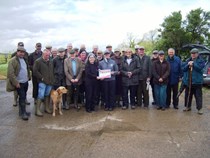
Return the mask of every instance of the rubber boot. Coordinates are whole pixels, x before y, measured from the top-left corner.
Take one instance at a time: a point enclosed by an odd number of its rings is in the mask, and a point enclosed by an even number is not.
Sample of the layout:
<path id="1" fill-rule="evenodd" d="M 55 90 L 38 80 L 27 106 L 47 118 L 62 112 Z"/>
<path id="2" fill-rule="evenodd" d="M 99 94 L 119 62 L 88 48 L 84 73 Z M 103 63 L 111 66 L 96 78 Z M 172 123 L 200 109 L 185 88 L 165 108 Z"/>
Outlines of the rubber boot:
<path id="1" fill-rule="evenodd" d="M 46 113 L 51 114 L 52 114 L 52 112 L 49 107 L 50 105 L 50 97 L 48 96 L 44 98 L 44 108 Z"/>
<path id="2" fill-rule="evenodd" d="M 35 105 L 35 115 L 41 117 L 43 117 L 43 114 L 40 110 L 41 105 L 42 101 L 39 99 L 37 99 L 37 103 Z"/>
<path id="3" fill-rule="evenodd" d="M 14 96 L 13 105 L 15 108 L 18 104 L 17 99 L 18 101 L 18 96 L 17 91 L 14 91 Z"/>
<path id="4" fill-rule="evenodd" d="M 20 103 L 19 108 L 21 112 L 21 116 L 22 120 L 23 120 L 27 121 L 28 119 L 28 115 L 26 113 L 26 107 L 25 103 Z M 20 112 L 19 113 L 20 115 Z"/>

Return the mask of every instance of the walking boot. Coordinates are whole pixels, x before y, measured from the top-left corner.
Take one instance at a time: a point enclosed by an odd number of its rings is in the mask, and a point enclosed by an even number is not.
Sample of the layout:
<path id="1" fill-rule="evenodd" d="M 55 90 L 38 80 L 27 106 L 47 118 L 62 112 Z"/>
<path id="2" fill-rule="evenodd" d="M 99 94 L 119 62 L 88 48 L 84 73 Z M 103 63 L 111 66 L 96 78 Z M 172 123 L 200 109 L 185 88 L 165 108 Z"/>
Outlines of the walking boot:
<path id="1" fill-rule="evenodd" d="M 20 103 L 19 107 L 21 111 L 21 116 L 22 120 L 23 120 L 27 121 L 28 119 L 28 115 L 26 113 L 26 107 L 25 103 Z"/>
<path id="2" fill-rule="evenodd" d="M 25 101 L 26 105 L 30 105 L 30 102 L 26 99 Z"/>
<path id="3" fill-rule="evenodd" d="M 39 99 L 37 99 L 37 103 L 35 105 L 35 115 L 41 117 L 43 117 L 43 114 L 40 110 L 41 105 L 42 101 Z"/>
<path id="4" fill-rule="evenodd" d="M 14 96 L 13 105 L 15 108 L 18 104 L 18 96 L 17 91 L 14 91 Z"/>
<path id="5" fill-rule="evenodd" d="M 52 112 L 50 108 L 49 109 L 50 103 L 50 97 L 48 96 L 44 98 L 44 108 L 46 113 L 51 114 L 52 114 Z"/>

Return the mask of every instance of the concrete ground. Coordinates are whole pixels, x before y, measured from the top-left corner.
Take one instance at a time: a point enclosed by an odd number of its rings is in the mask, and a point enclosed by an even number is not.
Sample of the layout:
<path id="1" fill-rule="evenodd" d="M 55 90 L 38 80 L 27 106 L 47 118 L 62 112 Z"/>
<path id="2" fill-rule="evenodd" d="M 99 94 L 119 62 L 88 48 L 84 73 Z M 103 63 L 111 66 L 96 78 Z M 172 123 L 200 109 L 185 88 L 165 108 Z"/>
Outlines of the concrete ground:
<path id="1" fill-rule="evenodd" d="M 161 111 L 157 110 L 151 105 L 149 109 L 139 108 L 132 110 L 122 110 L 118 108 L 111 112 L 106 112 L 101 109 L 93 113 L 86 113 L 84 107 L 78 112 L 72 108 L 68 111 L 64 111 L 64 116 L 57 115 L 55 118 L 48 114 L 44 114 L 43 118 L 34 116 L 34 109 L 33 100 L 31 97 L 31 84 L 28 93 L 28 99 L 32 104 L 27 106 L 27 110 L 33 113 L 28 121 L 22 121 L 18 115 L 18 107 L 12 107 L 13 94 L 5 92 L 5 81 L 0 81 L 0 103 L 1 107 L 0 114 L 0 158 L 10 157 L 25 158 L 35 157 L 66 158 L 66 157 L 73 158 L 210 158 L 210 96 L 209 91 L 205 90 L 203 99 L 204 103 L 204 113 L 202 116 L 197 114 L 194 101 L 192 111 L 186 113 L 182 112 L 183 108 L 183 94 L 180 98 L 180 108 L 177 110 L 171 108 L 165 111 Z"/>

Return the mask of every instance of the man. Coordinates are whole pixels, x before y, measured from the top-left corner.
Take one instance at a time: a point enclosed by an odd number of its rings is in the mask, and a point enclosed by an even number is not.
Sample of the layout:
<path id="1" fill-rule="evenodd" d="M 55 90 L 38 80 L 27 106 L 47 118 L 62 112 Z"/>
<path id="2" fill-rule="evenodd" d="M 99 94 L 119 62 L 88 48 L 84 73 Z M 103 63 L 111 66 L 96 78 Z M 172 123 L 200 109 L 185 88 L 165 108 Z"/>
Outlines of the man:
<path id="1" fill-rule="evenodd" d="M 41 117 L 43 116 L 43 114 L 40 110 L 40 107 L 43 100 L 44 100 L 44 109 L 46 113 L 50 114 L 52 113 L 49 107 L 50 99 L 50 92 L 54 83 L 53 64 L 52 60 L 50 60 L 50 51 L 46 49 L 43 52 L 42 57 L 36 60 L 34 65 L 33 70 L 34 74 L 37 79 L 38 83 L 38 90 L 37 103 L 35 106 L 35 115 Z"/>
<path id="2" fill-rule="evenodd" d="M 76 55 L 74 50 L 72 50 L 69 55 L 69 57 L 64 60 L 64 70 L 66 77 L 66 82 L 68 91 L 67 94 L 67 108 L 69 108 L 71 102 L 72 94 L 74 94 L 74 105 L 76 109 L 80 109 L 80 106 L 79 108 L 78 104 L 79 86 L 81 85 L 82 81 L 81 79 L 83 70 L 84 70 L 82 62 Z"/>
<path id="3" fill-rule="evenodd" d="M 33 95 L 32 93 L 34 100 L 34 104 L 36 104 L 36 102 L 38 94 L 38 82 L 36 76 L 34 75 L 33 68 L 35 61 L 42 56 L 42 52 L 41 50 L 42 46 L 41 43 L 36 43 L 35 47 L 36 49 L 34 52 L 29 55 L 29 67 L 32 73 L 32 79 L 33 91 Z"/>
<path id="4" fill-rule="evenodd" d="M 14 91 L 14 97 L 13 106 L 17 106 L 18 96 L 17 91 Z M 22 42 L 18 42 L 17 48 L 18 47 L 23 47 L 24 49 L 24 43 Z M 28 54 L 26 51 L 24 54 L 24 57 L 26 60 L 28 64 Z M 16 56 L 17 52 L 16 50 L 11 56 L 12 57 Z M 26 96 L 26 102 L 25 100 L 26 104 L 26 105 L 30 105 L 30 101 L 29 103 Z"/>
<path id="5" fill-rule="evenodd" d="M 112 50 L 112 47 L 109 43 L 106 47 L 106 50 L 110 52 L 111 53 L 110 56 L 111 58 L 114 54 Z"/>
<path id="6" fill-rule="evenodd" d="M 56 56 L 53 60 L 54 78 L 55 77 L 54 88 L 55 90 L 60 86 L 64 86 L 65 88 L 66 84 L 66 79 L 64 69 L 65 52 L 65 49 L 63 48 L 59 48 L 58 51 L 59 52 L 57 56 L 57 58 Z M 69 107 L 66 107 L 66 94 L 64 94 L 63 97 L 63 109 L 69 110 Z"/>
<path id="7" fill-rule="evenodd" d="M 198 109 L 198 114 L 202 115 L 203 114 L 202 107 L 202 93 L 203 75 L 203 68 L 205 67 L 205 63 L 203 59 L 200 56 L 199 58 L 198 49 L 195 48 L 190 51 L 191 55 L 191 57 L 186 60 L 187 61 L 182 64 L 183 78 L 183 84 L 186 88 L 185 93 L 185 107 L 184 111 L 190 111 L 191 109 L 192 99 L 193 95 L 195 96 L 197 111 Z"/>
<path id="8" fill-rule="evenodd" d="M 179 81 L 182 77 L 181 65 L 181 61 L 180 58 L 175 55 L 175 50 L 173 48 L 169 48 L 168 50 L 168 54 L 167 61 L 169 62 L 170 66 L 170 70 L 169 81 L 167 87 L 167 95 L 166 104 L 166 108 L 169 108 L 171 103 L 171 90 L 173 93 L 173 105 L 174 109 L 178 109 L 178 96 L 177 98 L 178 90 Z"/>
<path id="9" fill-rule="evenodd" d="M 52 46 L 48 44 L 44 47 L 51 52 L 52 50 Z"/>
<path id="10" fill-rule="evenodd" d="M 104 61 L 103 59 L 100 63 L 99 61 L 99 71 L 102 70 L 108 70 L 108 68 L 111 72 L 111 77 L 109 78 L 101 78 L 103 86 L 105 102 L 105 111 L 112 111 L 114 107 L 115 101 L 115 76 L 118 72 L 118 67 L 115 61 L 110 58 L 111 54 L 111 52 L 107 50 L 104 53 Z"/>
<path id="11" fill-rule="evenodd" d="M 155 96 L 154 86 L 153 79 L 154 78 L 152 74 L 150 81 L 150 84 L 152 89 L 152 93 L 153 99 L 152 105 L 156 105 Z M 153 68 L 153 66 L 154 62 L 158 60 L 159 60 L 158 55 L 158 51 L 156 50 L 154 50 L 152 54 L 151 63 Z"/>
<path id="12" fill-rule="evenodd" d="M 68 43 L 67 46 L 65 53 L 65 55 L 67 58 L 69 54 L 73 48 L 73 47 L 72 43 Z"/>
<path id="13" fill-rule="evenodd" d="M 140 68 L 141 70 L 139 74 L 139 83 L 137 95 L 137 102 L 140 107 L 142 106 L 142 100 L 143 98 L 144 107 L 148 108 L 149 104 L 149 92 L 148 85 L 150 81 L 151 75 L 151 60 L 149 56 L 145 55 L 145 50 L 143 46 L 140 46 L 139 50 L 138 51 L 138 55 L 140 63 Z"/>
<path id="14" fill-rule="evenodd" d="M 57 48 L 52 48 L 51 55 L 51 59 L 53 59 L 57 57 L 58 53 L 58 52 Z M 64 55 L 65 55 L 65 54 L 64 53 Z"/>
<path id="15" fill-rule="evenodd" d="M 28 116 L 31 114 L 26 112 L 26 103 L 25 103 L 27 91 L 28 89 L 28 81 L 30 77 L 29 69 L 28 64 L 25 58 L 24 57 L 26 50 L 22 47 L 18 47 L 17 50 L 16 55 L 10 60 L 8 64 L 7 81 L 7 91 L 12 91 L 16 90 L 18 94 L 19 100 L 19 117 L 20 115 L 23 120 L 28 120 Z"/>
<path id="16" fill-rule="evenodd" d="M 98 45 L 93 45 L 92 49 L 93 48 L 92 52 L 96 57 L 97 55 L 98 49 Z"/>

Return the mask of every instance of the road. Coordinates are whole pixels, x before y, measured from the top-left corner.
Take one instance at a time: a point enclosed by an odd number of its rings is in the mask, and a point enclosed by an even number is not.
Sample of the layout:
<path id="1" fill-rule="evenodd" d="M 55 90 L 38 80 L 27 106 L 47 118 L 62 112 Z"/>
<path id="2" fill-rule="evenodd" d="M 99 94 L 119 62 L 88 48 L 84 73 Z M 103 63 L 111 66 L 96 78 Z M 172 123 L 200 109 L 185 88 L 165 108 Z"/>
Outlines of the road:
<path id="1" fill-rule="evenodd" d="M 63 158 L 69 157 L 70 158 L 210 158 L 210 111 L 209 107 L 210 101 L 210 94 L 204 91 L 204 115 L 198 115 L 195 106 L 195 102 L 193 101 L 192 111 L 186 113 L 182 111 L 183 109 L 183 95 L 180 99 L 179 111 L 171 108 L 165 111 L 156 110 L 151 104 L 148 110 L 140 107 L 134 110 L 122 110 L 118 108 L 111 112 L 108 112 L 101 109 L 93 113 L 86 113 L 84 107 L 78 112 L 72 108 L 65 112 L 63 116 L 58 115 L 55 117 L 45 113 L 43 118 L 34 116 L 34 109 L 33 100 L 31 97 L 31 83 L 29 89 L 28 98 L 32 105 L 27 106 L 27 110 L 33 113 L 28 121 L 22 121 L 18 115 L 18 108 L 12 106 L 13 94 L 5 91 L 5 81 L 0 81 L 0 103 L 1 107 L 0 114 L 0 157 L 3 158 L 34 158 L 38 157 Z"/>

